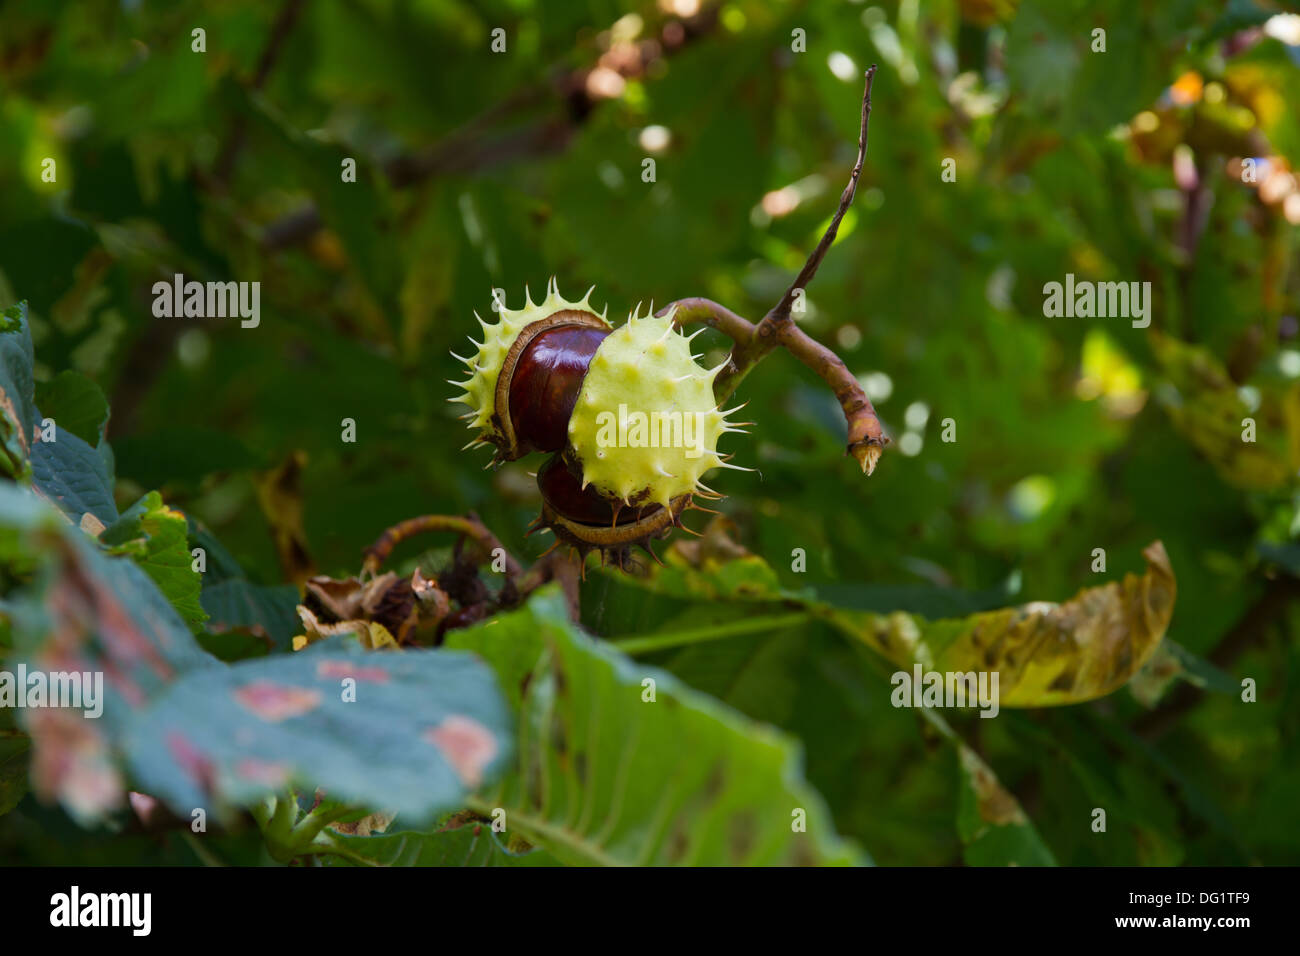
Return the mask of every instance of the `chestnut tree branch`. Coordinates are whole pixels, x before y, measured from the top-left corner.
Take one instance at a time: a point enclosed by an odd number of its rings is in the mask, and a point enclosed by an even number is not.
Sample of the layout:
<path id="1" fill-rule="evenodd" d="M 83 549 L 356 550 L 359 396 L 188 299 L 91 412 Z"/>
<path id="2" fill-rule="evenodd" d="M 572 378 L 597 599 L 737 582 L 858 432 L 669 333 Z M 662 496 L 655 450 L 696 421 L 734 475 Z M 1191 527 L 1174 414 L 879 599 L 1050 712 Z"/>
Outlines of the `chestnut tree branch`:
<path id="1" fill-rule="evenodd" d="M 272 27 L 270 35 L 259 59 L 251 84 L 251 89 L 260 90 L 264 87 L 289 37 L 298 21 L 304 5 L 304 0 L 285 0 Z M 246 136 L 245 122 L 243 118 L 238 118 L 232 127 L 229 137 L 223 146 L 215 163 L 212 177 L 215 183 L 223 185 L 231 179 L 237 157 L 243 148 Z"/>
<path id="2" fill-rule="evenodd" d="M 868 147 L 868 129 L 871 106 L 871 90 L 877 67 L 874 63 L 866 72 L 861 112 L 857 159 L 850 175 L 849 181 L 842 193 L 837 209 L 826 231 L 794 281 L 760 325 L 771 322 L 776 323 L 790 319 L 791 309 L 796 296 L 808 286 L 837 235 L 842 220 L 853 201 Z"/>
<path id="3" fill-rule="evenodd" d="M 871 403 L 860 384 L 835 353 L 806 334 L 794 322 L 791 314 L 794 302 L 812 280 L 838 232 L 841 221 L 853 201 L 867 151 L 872 82 L 877 68 L 874 64 L 866 71 L 862 105 L 857 159 L 830 224 L 796 278 L 778 302 L 756 326 L 713 301 L 701 298 L 681 299 L 658 311 L 660 316 L 676 305 L 675 323 L 680 326 L 700 321 L 728 335 L 735 342 L 727 363 L 714 381 L 714 395 L 720 404 L 730 397 L 750 370 L 778 345 L 786 349 L 830 386 L 845 415 L 848 428 L 847 453 L 858 461 L 866 475 L 871 475 L 888 440 Z"/>
<path id="4" fill-rule="evenodd" d="M 400 542 L 417 535 L 430 532 L 452 532 L 474 540 L 490 555 L 499 547 L 506 558 L 507 605 L 526 598 L 535 590 L 545 584 L 555 582 L 560 585 L 570 617 L 576 624 L 580 619 L 579 564 L 568 555 L 554 550 L 542 556 L 525 571 L 503 546 L 498 538 L 477 516 L 471 514 L 466 516 L 426 515 L 404 520 L 385 530 L 364 553 L 363 570 L 370 574 L 377 573 Z M 485 603 L 461 610 L 466 619 L 455 626 L 464 626 L 491 613 Z"/>
<path id="5" fill-rule="evenodd" d="M 718 29 L 719 9 L 711 5 L 690 16 L 669 16 L 661 23 L 654 42 L 639 44 L 610 67 L 602 59 L 575 69 L 565 61 L 544 71 L 544 82 L 532 82 L 427 148 L 390 157 L 378 164 L 391 186 L 406 189 L 438 176 L 479 172 L 522 159 L 535 158 L 562 152 L 588 120 L 611 97 L 589 89 L 588 77 L 597 69 L 612 69 L 625 79 L 641 79 L 658 61 L 674 57 Z M 266 226 L 261 239 L 265 248 L 278 249 L 305 242 L 325 225 L 317 206 L 310 204 Z M 546 111 L 539 119 L 506 130 L 499 127 L 540 108 Z"/>
<path id="6" fill-rule="evenodd" d="M 662 316 L 675 306 L 674 323 L 679 329 L 696 322 L 710 326 L 726 335 L 738 345 L 747 344 L 754 334 L 755 325 L 718 303 L 708 299 L 699 297 L 690 297 L 678 300 L 659 310 L 654 314 Z"/>
<path id="7" fill-rule="evenodd" d="M 400 522 L 384 531 L 376 541 L 366 549 L 363 567 L 366 572 L 374 573 L 382 566 L 398 543 L 418 534 L 430 532 L 454 532 L 475 540 L 490 554 L 499 548 L 505 556 L 507 579 L 513 579 L 522 572 L 522 568 L 504 547 L 496 536 L 475 516 L 424 515 Z"/>
<path id="8" fill-rule="evenodd" d="M 871 476 L 889 439 L 883 432 L 881 424 L 870 401 L 857 379 L 833 351 L 810 337 L 792 322 L 779 327 L 779 340 L 781 345 L 829 385 L 845 416 L 848 429 L 846 452 L 856 460 L 866 475 Z"/>

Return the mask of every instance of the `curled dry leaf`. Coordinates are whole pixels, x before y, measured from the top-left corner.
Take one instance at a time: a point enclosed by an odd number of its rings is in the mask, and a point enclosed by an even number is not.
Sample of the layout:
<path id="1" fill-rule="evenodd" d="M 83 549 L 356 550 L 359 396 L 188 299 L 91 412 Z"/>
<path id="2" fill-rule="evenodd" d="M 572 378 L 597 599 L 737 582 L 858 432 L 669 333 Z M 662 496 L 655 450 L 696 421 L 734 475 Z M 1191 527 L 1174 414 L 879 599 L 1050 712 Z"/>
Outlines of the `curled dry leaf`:
<path id="1" fill-rule="evenodd" d="M 396 818 L 396 813 L 391 811 L 381 811 L 368 814 L 355 822 L 341 821 L 336 821 L 329 824 L 330 829 L 338 833 L 350 836 L 369 837 L 375 834 L 383 834 Z"/>
<path id="2" fill-rule="evenodd" d="M 425 578 L 417 568 L 408 579 L 390 571 L 367 581 L 359 578 L 333 579 L 321 575 L 306 581 L 304 602 L 297 610 L 306 632 L 294 639 L 294 648 L 298 649 L 323 637 L 339 634 L 356 633 L 365 647 L 374 648 L 424 642 L 418 640 L 419 635 L 432 634 L 450 611 L 450 599 L 439 587 L 436 581 Z"/>
<path id="3" fill-rule="evenodd" d="M 355 634 L 364 648 L 373 650 L 398 647 L 398 642 L 382 624 L 358 618 L 330 623 L 321 622 L 311 610 L 300 605 L 297 609 L 306 633 L 294 637 L 292 645 L 294 650 L 299 650 L 324 638 L 341 634 Z"/>

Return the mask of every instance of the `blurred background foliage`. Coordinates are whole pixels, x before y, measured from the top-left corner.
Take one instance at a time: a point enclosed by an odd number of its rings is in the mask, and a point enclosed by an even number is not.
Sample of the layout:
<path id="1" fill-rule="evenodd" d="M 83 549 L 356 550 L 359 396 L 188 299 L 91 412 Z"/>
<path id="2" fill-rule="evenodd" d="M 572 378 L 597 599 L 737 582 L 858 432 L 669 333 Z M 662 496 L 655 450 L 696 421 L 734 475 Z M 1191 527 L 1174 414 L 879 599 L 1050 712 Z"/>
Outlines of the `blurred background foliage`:
<path id="1" fill-rule="evenodd" d="M 1300 554 L 1300 269 L 1300 16 L 1265 0 L 903 0 L 896 2 L 392 0 L 65 3 L 8 1 L 0 12 L 0 308 L 28 299 L 40 383 L 69 368 L 95 379 L 109 398 L 119 506 L 152 489 L 215 532 L 250 579 L 268 585 L 358 570 L 361 550 L 391 523 L 419 514 L 477 512 L 517 556 L 534 558 L 548 543 L 522 537 L 539 504 L 528 460 L 485 473 L 447 399 L 458 352 L 498 286 L 513 308 L 550 278 L 622 316 L 640 301 L 706 295 L 755 320 L 778 298 L 827 222 L 854 158 L 862 69 L 878 61 L 868 158 L 856 200 L 812 289 L 801 325 L 837 350 L 868 390 L 894 442 L 869 480 L 843 454 L 843 419 L 828 390 L 788 355 L 772 354 L 739 392 L 757 428 L 727 446 L 757 472 L 718 479 L 738 542 L 770 563 L 782 585 L 851 607 L 948 616 L 1029 600 L 1055 600 L 1142 566 L 1141 547 L 1162 539 L 1180 585 L 1169 637 L 1194 654 L 1260 685 L 1256 705 L 1182 685 L 1149 708 L 1126 691 L 1090 705 L 954 722 L 1031 815 L 1055 860 L 1073 864 L 1294 863 L 1300 850 L 1300 659 L 1294 635 Z M 837 826 L 886 864 L 962 861 L 960 769 L 915 715 L 890 707 L 888 678 L 826 625 L 809 619 L 732 646 L 653 658 L 698 687 L 804 740 L 809 778 L 829 800 Z M 0 858 L 32 862 L 194 860 L 183 843 L 77 832 L 61 813 L 27 800 L 0 821 Z M 154 318 L 150 285 L 178 271 L 193 279 L 261 281 L 261 323 Z M 1153 322 L 1043 317 L 1043 284 L 1065 278 L 1152 283 Z M 671 624 L 669 604 L 631 616 L 627 583 L 598 576 L 584 592 L 586 623 L 605 636 Z M 1091 807 L 1109 807 L 1110 836 L 1090 832 Z M 716 364 L 725 342 L 709 332 L 706 365 Z M 255 857 L 253 844 L 231 840 L 228 858 Z M 1240 441 L 1244 417 L 1258 421 L 1257 444 Z M 342 419 L 356 420 L 357 443 L 340 442 Z M 357 159 L 357 183 L 340 181 L 345 157 Z M 1096 547 L 1107 553 L 1106 578 L 1092 573 Z M 493 29 L 506 30 L 507 51 L 490 52 Z M 206 53 L 192 51 L 192 29 L 206 30 Z M 794 548 L 806 549 L 806 572 L 791 570 Z M 42 181 L 43 159 L 56 160 L 57 181 Z"/>

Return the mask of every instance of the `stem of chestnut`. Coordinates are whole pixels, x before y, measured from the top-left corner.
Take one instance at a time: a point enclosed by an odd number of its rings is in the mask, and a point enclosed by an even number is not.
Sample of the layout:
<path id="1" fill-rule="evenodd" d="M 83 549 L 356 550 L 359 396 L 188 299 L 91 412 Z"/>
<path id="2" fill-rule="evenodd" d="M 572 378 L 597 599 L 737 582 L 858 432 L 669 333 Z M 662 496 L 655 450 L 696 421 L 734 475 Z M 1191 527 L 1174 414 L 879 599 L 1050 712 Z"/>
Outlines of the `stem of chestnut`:
<path id="1" fill-rule="evenodd" d="M 745 376 L 769 353 L 780 345 L 801 361 L 830 386 L 845 415 L 848 430 L 846 454 L 856 458 L 865 474 L 871 475 L 888 440 L 866 392 L 836 354 L 797 327 L 790 312 L 799 290 L 806 290 L 836 236 L 840 224 L 855 195 L 866 154 L 872 83 L 877 68 L 874 63 L 865 74 L 857 159 L 828 228 L 789 288 L 759 323 L 754 324 L 711 300 L 695 297 L 675 301 L 657 312 L 660 316 L 676 305 L 675 324 L 680 326 L 699 321 L 722 332 L 735 342 L 727 363 L 714 381 L 714 397 L 721 405 L 734 393 Z"/>

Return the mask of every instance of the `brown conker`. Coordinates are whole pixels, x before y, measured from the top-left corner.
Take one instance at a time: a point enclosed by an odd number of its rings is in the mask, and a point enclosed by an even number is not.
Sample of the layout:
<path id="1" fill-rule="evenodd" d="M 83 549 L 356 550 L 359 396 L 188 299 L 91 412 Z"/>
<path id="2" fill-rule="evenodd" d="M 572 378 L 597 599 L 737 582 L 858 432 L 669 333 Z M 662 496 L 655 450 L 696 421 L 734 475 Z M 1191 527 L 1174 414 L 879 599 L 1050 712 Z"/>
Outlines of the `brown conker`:
<path id="1" fill-rule="evenodd" d="M 515 363 L 509 385 L 509 411 L 518 451 L 524 453 L 532 451 L 555 452 L 564 449 L 568 436 L 568 423 L 592 359 L 601 343 L 610 333 L 609 329 L 590 326 L 560 325 L 541 332 L 530 341 Z"/>

